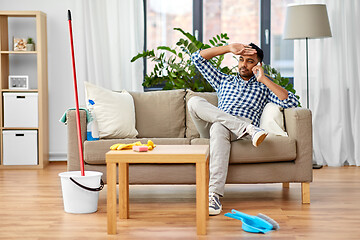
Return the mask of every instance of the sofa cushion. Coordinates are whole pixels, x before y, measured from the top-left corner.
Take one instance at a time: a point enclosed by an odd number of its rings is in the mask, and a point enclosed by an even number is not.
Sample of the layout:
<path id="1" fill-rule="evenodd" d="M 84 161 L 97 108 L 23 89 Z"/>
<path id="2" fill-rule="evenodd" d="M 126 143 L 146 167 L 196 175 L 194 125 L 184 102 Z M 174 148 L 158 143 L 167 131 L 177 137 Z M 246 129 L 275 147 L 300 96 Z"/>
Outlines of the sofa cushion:
<path id="1" fill-rule="evenodd" d="M 296 159 L 296 141 L 289 137 L 277 136 L 273 135 L 269 135 L 259 147 L 255 147 L 253 146 L 250 138 L 248 137 L 235 141 L 231 142 L 230 164 L 245 163 L 262 163 L 273 162 L 292 161 Z M 210 143 L 209 139 L 200 138 L 196 138 L 191 140 L 191 145 L 202 145 Z"/>
<path id="2" fill-rule="evenodd" d="M 191 90 L 187 89 L 186 92 L 186 98 L 185 96 L 186 102 L 186 106 L 187 106 L 188 101 L 191 97 L 196 96 L 202 97 L 215 106 L 217 106 L 218 102 L 218 98 L 217 97 L 216 92 L 195 92 Z M 195 125 L 192 120 L 188 110 L 186 107 L 186 138 L 199 138 L 200 136 L 199 132 L 197 130 Z"/>
<path id="3" fill-rule="evenodd" d="M 117 143 L 123 143 L 127 144 L 135 142 L 140 141 L 144 144 L 146 144 L 148 140 L 152 140 L 155 144 L 162 145 L 190 145 L 190 139 L 182 138 L 143 138 L 139 139 L 137 138 L 131 139 L 107 139 L 95 141 L 84 141 L 84 161 L 88 164 L 105 164 L 105 154 L 110 150 L 110 146 Z"/>
<path id="4" fill-rule="evenodd" d="M 261 163 L 272 162 L 291 161 L 296 159 L 296 141 L 289 137 L 269 135 L 262 143 L 259 147 L 254 147 L 250 138 L 241 139 L 237 141 L 231 142 L 230 163 Z"/>
<path id="5" fill-rule="evenodd" d="M 193 145 L 209 145 L 210 143 L 210 139 L 204 138 L 194 138 L 193 140 L 192 138 L 190 144 Z"/>
<path id="6" fill-rule="evenodd" d="M 183 138 L 185 135 L 185 103 L 184 99 L 185 95 L 185 90 L 170 90 L 168 91 L 138 92 L 129 92 L 133 97 L 135 106 L 136 126 L 138 133 L 137 137 L 142 138 L 150 137 L 165 138 Z"/>

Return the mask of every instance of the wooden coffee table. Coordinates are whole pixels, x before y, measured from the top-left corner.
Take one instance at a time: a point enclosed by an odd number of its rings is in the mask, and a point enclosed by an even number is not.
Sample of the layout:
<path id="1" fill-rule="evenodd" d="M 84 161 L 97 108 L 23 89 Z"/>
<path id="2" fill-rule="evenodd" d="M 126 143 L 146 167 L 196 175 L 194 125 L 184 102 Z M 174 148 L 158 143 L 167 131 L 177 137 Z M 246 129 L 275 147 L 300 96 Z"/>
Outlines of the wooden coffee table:
<path id="1" fill-rule="evenodd" d="M 176 164 L 191 163 L 196 164 L 196 213 L 197 235 L 206 235 L 206 222 L 208 218 L 208 193 L 209 171 L 209 145 L 158 145 L 154 150 L 146 152 L 135 152 L 132 150 L 109 151 L 106 155 L 107 173 L 107 228 L 108 234 L 116 234 L 117 229 L 116 214 L 116 166 L 119 166 L 119 219 L 125 219 L 129 218 L 129 164 L 144 163 L 171 163 Z"/>

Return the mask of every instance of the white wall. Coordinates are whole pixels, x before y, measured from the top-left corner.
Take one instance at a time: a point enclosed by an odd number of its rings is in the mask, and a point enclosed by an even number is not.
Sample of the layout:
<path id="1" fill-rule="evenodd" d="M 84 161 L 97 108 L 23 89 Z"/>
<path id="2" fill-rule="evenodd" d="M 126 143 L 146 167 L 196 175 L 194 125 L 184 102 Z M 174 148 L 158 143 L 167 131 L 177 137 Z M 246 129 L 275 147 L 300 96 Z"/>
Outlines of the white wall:
<path id="1" fill-rule="evenodd" d="M 47 29 L 48 51 L 48 82 L 49 104 L 49 130 L 50 160 L 66 160 L 67 148 L 67 131 L 66 126 L 59 122 L 59 120 L 66 109 L 75 106 L 73 80 L 70 49 L 70 45 L 67 15 L 67 9 L 73 10 L 76 6 L 76 0 L 0 0 L 0 11 L 12 10 L 13 11 L 27 10 L 34 11 L 41 11 L 47 14 Z M 84 105 L 84 96 L 83 79 L 80 79 L 78 84 L 80 105 Z M 20 63 L 13 66 L 10 71 L 14 72 L 23 71 L 22 74 L 26 74 L 24 69 L 15 69 L 23 65 Z M 76 29 L 73 29 L 74 33 L 75 54 L 76 56 Z M 24 33 L 25 37 L 32 35 L 31 31 Z M 76 17 L 73 13 L 73 22 L 76 21 Z M 82 66 L 76 66 L 78 70 Z M 30 76 L 35 73 L 30 73 Z"/>

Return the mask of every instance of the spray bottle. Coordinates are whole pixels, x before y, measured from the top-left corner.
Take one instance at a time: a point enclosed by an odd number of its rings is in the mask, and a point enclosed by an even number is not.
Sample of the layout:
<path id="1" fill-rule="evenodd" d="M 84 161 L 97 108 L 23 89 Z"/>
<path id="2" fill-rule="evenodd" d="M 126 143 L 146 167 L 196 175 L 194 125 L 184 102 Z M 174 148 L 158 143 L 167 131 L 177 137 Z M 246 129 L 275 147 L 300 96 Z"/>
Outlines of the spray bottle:
<path id="1" fill-rule="evenodd" d="M 94 111 L 94 106 L 95 102 L 93 100 L 89 99 L 88 104 L 88 109 L 91 116 L 91 118 L 87 125 L 87 140 L 90 141 L 94 141 L 99 140 L 99 136 L 98 125 L 96 117 Z"/>

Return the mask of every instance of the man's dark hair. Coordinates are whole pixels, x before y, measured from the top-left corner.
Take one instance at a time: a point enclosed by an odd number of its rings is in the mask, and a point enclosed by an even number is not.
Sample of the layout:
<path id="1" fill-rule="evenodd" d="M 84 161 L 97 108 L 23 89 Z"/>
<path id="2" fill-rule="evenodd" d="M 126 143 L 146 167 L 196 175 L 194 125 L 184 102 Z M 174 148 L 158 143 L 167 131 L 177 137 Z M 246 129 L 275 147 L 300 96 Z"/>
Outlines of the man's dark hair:
<path id="1" fill-rule="evenodd" d="M 260 62 L 264 61 L 263 60 L 264 55 L 263 50 L 253 43 L 250 43 L 249 46 L 250 46 L 257 51 L 257 55 Z"/>

